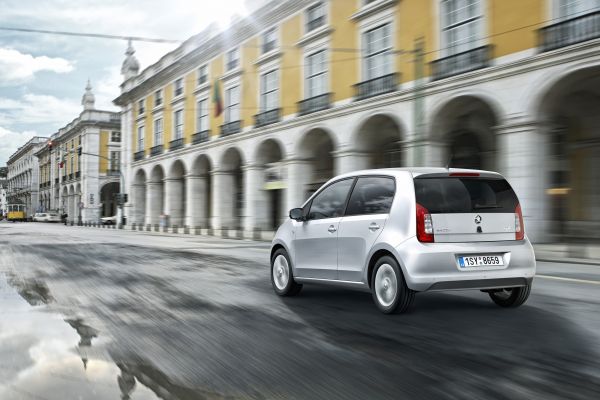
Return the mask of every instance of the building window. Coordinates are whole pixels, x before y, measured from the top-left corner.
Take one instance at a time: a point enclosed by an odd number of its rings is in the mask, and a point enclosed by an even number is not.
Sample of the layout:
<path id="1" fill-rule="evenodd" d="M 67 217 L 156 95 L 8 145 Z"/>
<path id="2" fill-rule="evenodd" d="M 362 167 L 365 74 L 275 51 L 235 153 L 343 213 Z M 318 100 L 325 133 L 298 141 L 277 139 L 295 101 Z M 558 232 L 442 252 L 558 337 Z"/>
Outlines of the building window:
<path id="1" fill-rule="evenodd" d="M 197 102 L 197 132 L 201 132 L 209 130 L 208 122 L 209 124 L 208 113 L 208 99 L 202 99 Z"/>
<path id="2" fill-rule="evenodd" d="M 138 101 L 138 114 L 140 114 L 140 115 L 145 113 L 145 108 L 144 103 L 145 103 L 144 99 L 142 99 Z"/>
<path id="3" fill-rule="evenodd" d="M 452 55 L 470 50 L 478 46 L 478 39 L 480 38 L 481 26 L 481 21 L 480 0 L 443 0 L 441 4 L 442 18 L 442 43 L 447 55 Z"/>
<path id="4" fill-rule="evenodd" d="M 197 75 L 197 82 L 198 86 L 205 84 L 208 80 L 208 67 L 207 65 L 203 65 L 198 68 Z"/>
<path id="5" fill-rule="evenodd" d="M 323 3 L 318 3 L 306 9 L 306 32 L 310 32 L 320 27 L 325 25 L 325 7 Z"/>
<path id="6" fill-rule="evenodd" d="M 119 131 L 112 131 L 111 134 L 111 142 L 117 143 L 121 142 L 121 132 Z"/>
<path id="7" fill-rule="evenodd" d="M 326 84 L 327 73 L 325 51 L 323 50 L 307 56 L 306 69 L 306 98 L 311 98 L 327 93 Z"/>
<path id="8" fill-rule="evenodd" d="M 558 10 L 560 19 L 570 19 L 596 11 L 600 8 L 600 0 L 559 0 Z"/>
<path id="9" fill-rule="evenodd" d="M 154 146 L 161 145 L 163 144 L 163 118 L 159 118 L 154 121 Z"/>
<path id="10" fill-rule="evenodd" d="M 157 90 L 155 93 L 154 103 L 155 107 L 162 105 L 163 101 L 163 94 L 162 90 Z"/>
<path id="11" fill-rule="evenodd" d="M 139 151 L 143 151 L 144 149 L 144 138 L 145 134 L 144 130 L 144 126 L 139 126 L 141 127 L 138 127 L 137 149 Z"/>
<path id="12" fill-rule="evenodd" d="M 181 139 L 183 136 L 184 121 L 183 118 L 183 110 L 176 110 L 174 114 L 174 129 L 175 135 L 174 139 Z"/>
<path id="13" fill-rule="evenodd" d="M 81 136 L 78 136 L 78 146 L 81 146 L 82 139 Z"/>
<path id="14" fill-rule="evenodd" d="M 370 30 L 364 33 L 365 56 L 364 63 L 365 80 L 368 80 L 384 76 L 392 73 L 392 60 L 391 53 L 392 49 L 391 30 L 390 24 L 386 24 Z"/>
<path id="15" fill-rule="evenodd" d="M 260 103 L 261 111 L 268 111 L 273 110 L 278 108 L 278 82 L 277 71 L 274 70 L 261 75 L 260 90 L 261 90 L 260 97 Z"/>
<path id="16" fill-rule="evenodd" d="M 225 114 L 225 123 L 235 122 L 240 120 L 240 112 L 239 108 L 240 104 L 240 93 L 239 86 L 235 86 L 226 90 Z"/>
<path id="17" fill-rule="evenodd" d="M 120 169 L 120 152 L 118 151 L 111 151 L 110 154 L 110 171 L 119 171 Z"/>
<path id="18" fill-rule="evenodd" d="M 180 78 L 176 80 L 174 84 L 174 96 L 177 97 L 182 95 L 183 93 L 183 78 Z"/>
<path id="19" fill-rule="evenodd" d="M 228 71 L 235 69 L 239 66 L 240 56 L 239 52 L 239 48 L 235 48 L 226 53 L 226 67 Z"/>
<path id="20" fill-rule="evenodd" d="M 263 34 L 263 39 L 262 52 L 263 54 L 273 50 L 276 48 L 277 38 L 276 32 L 276 28 L 272 28 L 268 30 Z"/>

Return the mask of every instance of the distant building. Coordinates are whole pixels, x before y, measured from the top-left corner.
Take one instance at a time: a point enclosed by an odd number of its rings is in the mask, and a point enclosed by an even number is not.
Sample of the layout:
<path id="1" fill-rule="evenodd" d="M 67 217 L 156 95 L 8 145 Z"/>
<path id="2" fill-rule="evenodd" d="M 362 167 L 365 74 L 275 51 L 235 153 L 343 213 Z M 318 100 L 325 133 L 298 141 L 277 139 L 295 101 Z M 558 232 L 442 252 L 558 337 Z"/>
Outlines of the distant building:
<path id="1" fill-rule="evenodd" d="M 119 193 L 120 161 L 120 118 L 118 113 L 95 109 L 95 100 L 89 81 L 82 99 L 83 110 L 78 117 L 52 135 L 45 145 L 40 147 L 35 154 L 39 162 L 40 189 L 39 210 L 54 210 L 68 214 L 68 220 L 76 222 L 95 222 L 104 216 L 112 216 L 116 214 L 115 194 Z"/>
<path id="2" fill-rule="evenodd" d="M 600 8 L 597 1 L 547 0 L 459 1 L 441 0 L 286 0 L 270 2 L 221 33 L 210 29 L 192 37 L 142 72 L 130 45 L 123 67 L 122 93 L 114 102 L 122 108 L 123 164 L 129 200 L 129 220 L 141 224 L 156 224 L 161 214 L 168 214 L 173 224 L 215 228 L 241 228 L 247 237 L 256 229 L 274 230 L 292 207 L 300 206 L 310 193 L 336 174 L 374 167 L 441 166 L 480 168 L 499 171 L 509 179 L 520 199 L 529 236 L 536 242 L 569 238 L 600 238 L 600 26 L 597 22 Z M 261 6 L 260 0 L 250 0 L 247 7 Z"/>
<path id="3" fill-rule="evenodd" d="M 7 180 L 5 179 L 0 179 L 0 218 L 6 214 L 7 208 Z"/>
<path id="4" fill-rule="evenodd" d="M 21 204 L 25 205 L 26 217 L 32 217 L 39 208 L 39 203 L 38 199 L 39 193 L 39 173 L 38 160 L 35 154 L 38 150 L 44 146 L 48 139 L 45 137 L 34 137 L 12 154 L 7 162 L 8 172 L 7 178 L 8 186 L 7 200 L 9 204 Z"/>

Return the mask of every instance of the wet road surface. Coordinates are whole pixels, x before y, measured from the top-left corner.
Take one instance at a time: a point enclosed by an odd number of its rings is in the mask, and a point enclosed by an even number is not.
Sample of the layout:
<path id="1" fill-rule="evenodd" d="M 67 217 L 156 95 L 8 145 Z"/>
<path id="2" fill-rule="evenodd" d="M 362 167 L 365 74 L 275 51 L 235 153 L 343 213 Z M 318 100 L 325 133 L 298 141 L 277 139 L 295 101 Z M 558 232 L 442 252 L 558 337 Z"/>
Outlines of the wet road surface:
<path id="1" fill-rule="evenodd" d="M 165 236 L 43 224 L 0 224 L 0 399 L 316 399 L 463 399 L 595 399 L 600 396 L 600 266 L 540 263 L 531 298 L 522 308 L 511 310 L 499 309 L 481 292 L 426 293 L 417 295 L 412 312 L 402 315 L 386 316 L 377 312 L 369 294 L 307 285 L 298 298 L 282 299 L 273 294 L 267 270 L 268 244 L 211 238 Z"/>

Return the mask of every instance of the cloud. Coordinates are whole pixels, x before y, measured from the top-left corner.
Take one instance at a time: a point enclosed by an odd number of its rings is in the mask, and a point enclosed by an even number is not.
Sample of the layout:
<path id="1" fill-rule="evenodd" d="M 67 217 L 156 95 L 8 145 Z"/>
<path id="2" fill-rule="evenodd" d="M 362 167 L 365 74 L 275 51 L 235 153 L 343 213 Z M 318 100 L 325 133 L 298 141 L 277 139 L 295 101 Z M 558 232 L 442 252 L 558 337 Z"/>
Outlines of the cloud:
<path id="1" fill-rule="evenodd" d="M 0 126 L 0 166 L 4 166 L 9 158 L 19 147 L 23 145 L 29 140 L 33 137 L 37 135 L 35 131 L 29 131 L 17 132 L 6 129 Z"/>
<path id="2" fill-rule="evenodd" d="M 0 48 L 0 85 L 10 85 L 19 84 L 27 81 L 34 77 L 36 73 L 43 71 L 49 71 L 57 73 L 67 73 L 73 71 L 74 67 L 73 63 L 63 58 L 55 58 L 44 56 L 40 56 L 36 57 L 30 54 L 24 54 L 17 50 L 8 48 Z"/>
<path id="3" fill-rule="evenodd" d="M 74 101 L 69 99 L 60 99 L 54 96 L 39 94 L 27 93 L 18 100 L 9 98 L 0 98 L 0 123 L 10 126 L 17 124 L 21 125 L 30 124 L 50 124 L 48 134 L 52 133 L 50 126 L 58 125 L 61 126 L 65 125 L 79 115 L 82 110 L 82 106 Z"/>

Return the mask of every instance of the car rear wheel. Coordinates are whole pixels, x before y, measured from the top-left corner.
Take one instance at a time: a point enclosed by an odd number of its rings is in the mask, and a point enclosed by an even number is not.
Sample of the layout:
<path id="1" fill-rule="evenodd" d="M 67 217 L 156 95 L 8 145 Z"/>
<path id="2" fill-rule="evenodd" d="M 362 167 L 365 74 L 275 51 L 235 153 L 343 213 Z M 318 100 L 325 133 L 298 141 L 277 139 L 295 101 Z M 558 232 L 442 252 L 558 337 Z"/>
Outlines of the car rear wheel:
<path id="1" fill-rule="evenodd" d="M 523 304 L 528 299 L 531 289 L 531 284 L 526 284 L 528 285 L 522 287 L 506 288 L 489 292 L 490 298 L 499 306 L 508 308 L 511 307 L 517 307 Z"/>
<path id="2" fill-rule="evenodd" d="M 371 281 L 371 289 L 373 298 L 376 305 L 380 311 L 386 314 L 407 312 L 413 302 L 415 292 L 408 288 L 398 264 L 395 259 L 389 256 L 384 256 L 377 261 L 373 269 Z"/>
<path id="3" fill-rule="evenodd" d="M 301 291 L 302 285 L 295 282 L 288 254 L 284 249 L 278 249 L 273 255 L 271 261 L 271 283 L 276 293 L 280 296 L 295 296 Z"/>

